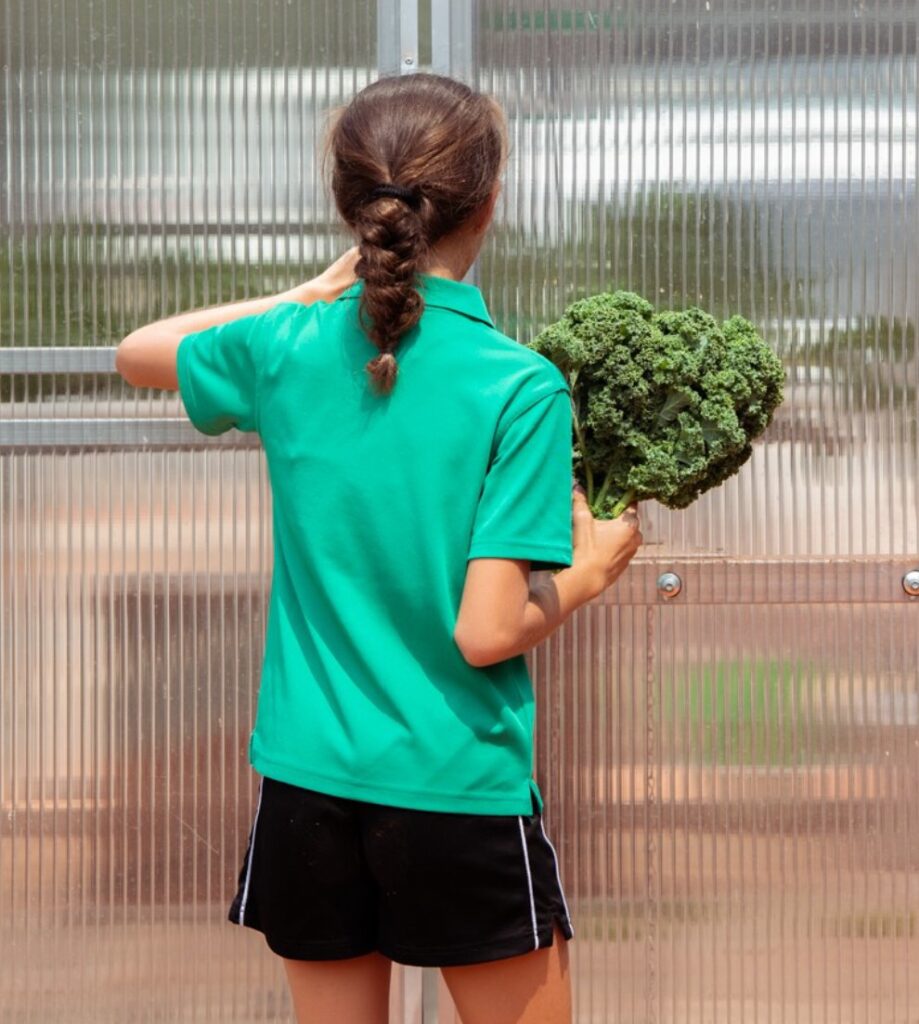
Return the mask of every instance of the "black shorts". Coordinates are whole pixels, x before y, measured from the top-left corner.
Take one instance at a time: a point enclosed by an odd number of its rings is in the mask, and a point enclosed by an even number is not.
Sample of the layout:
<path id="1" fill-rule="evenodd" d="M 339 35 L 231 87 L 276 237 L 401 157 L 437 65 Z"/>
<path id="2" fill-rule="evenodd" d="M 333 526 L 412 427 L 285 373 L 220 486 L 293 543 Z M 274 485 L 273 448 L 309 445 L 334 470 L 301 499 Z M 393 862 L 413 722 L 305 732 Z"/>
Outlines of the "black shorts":
<path id="1" fill-rule="evenodd" d="M 235 898 L 228 914 L 230 922 L 260 930 L 273 952 L 290 959 L 321 960 L 355 957 L 377 950 L 398 963 L 420 966 L 450 966 L 487 962 L 553 945 L 553 919 L 557 919 L 567 941 L 574 935 L 559 875 L 558 863 L 533 795 L 533 814 L 520 816 L 441 812 L 395 807 L 330 795 L 263 777 Z"/>

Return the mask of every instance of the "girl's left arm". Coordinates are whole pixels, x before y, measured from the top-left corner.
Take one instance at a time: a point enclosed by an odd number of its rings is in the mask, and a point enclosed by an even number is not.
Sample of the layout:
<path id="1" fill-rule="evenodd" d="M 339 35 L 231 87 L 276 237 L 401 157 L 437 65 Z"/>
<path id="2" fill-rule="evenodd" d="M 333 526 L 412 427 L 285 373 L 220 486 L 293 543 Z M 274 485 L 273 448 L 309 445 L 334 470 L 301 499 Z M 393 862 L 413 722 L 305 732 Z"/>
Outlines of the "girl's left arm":
<path id="1" fill-rule="evenodd" d="M 357 246 L 348 250 L 316 278 L 278 294 L 196 310 L 160 320 L 136 329 L 120 342 L 115 351 L 115 370 L 132 386 L 177 390 L 176 354 L 180 340 L 186 335 L 220 323 L 263 312 L 282 302 L 298 302 L 308 305 L 317 301 L 332 302 L 357 279 L 353 269 L 358 257 Z"/>

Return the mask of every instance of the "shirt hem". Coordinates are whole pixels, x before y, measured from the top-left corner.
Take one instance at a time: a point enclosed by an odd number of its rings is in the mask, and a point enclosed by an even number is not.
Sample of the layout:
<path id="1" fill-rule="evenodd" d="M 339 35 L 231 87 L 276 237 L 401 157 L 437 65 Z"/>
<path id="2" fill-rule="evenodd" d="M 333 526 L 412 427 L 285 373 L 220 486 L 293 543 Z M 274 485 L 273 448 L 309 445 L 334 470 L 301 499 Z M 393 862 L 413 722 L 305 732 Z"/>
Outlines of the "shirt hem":
<path id="1" fill-rule="evenodd" d="M 525 558 L 532 561 L 549 562 L 569 567 L 573 561 L 573 551 L 550 545 L 540 545 L 527 542 L 512 542 L 494 541 L 472 546 L 467 555 L 467 560 L 480 557 L 508 557 Z"/>
<path id="2" fill-rule="evenodd" d="M 214 436 L 214 431 L 206 429 L 203 417 L 199 418 L 199 410 L 192 380 L 187 371 L 186 362 L 188 354 L 187 347 L 184 343 L 188 337 L 197 332 L 188 332 L 180 341 L 176 350 L 176 373 L 180 396 L 188 419 L 198 431 L 209 436 Z"/>
<path id="3" fill-rule="evenodd" d="M 427 793 L 375 785 L 360 784 L 292 766 L 255 754 L 250 759 L 250 764 L 259 774 L 293 785 L 349 799 L 372 803 L 445 813 L 476 813 L 484 815 L 532 815 L 531 779 L 525 779 L 526 793 L 520 797 L 496 799 L 490 795 Z M 402 797 L 410 802 L 394 803 L 392 797 Z"/>

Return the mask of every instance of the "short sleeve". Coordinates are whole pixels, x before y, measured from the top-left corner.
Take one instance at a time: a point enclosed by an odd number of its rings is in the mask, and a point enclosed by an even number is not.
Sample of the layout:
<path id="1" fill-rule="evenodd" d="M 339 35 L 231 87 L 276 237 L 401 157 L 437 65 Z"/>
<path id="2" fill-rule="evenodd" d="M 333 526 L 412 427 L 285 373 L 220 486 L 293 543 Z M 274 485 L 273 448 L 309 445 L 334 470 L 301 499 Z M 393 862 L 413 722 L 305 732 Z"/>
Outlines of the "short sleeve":
<path id="1" fill-rule="evenodd" d="M 531 560 L 530 570 L 571 566 L 573 559 L 572 497 L 572 415 L 570 394 L 567 389 L 560 389 L 542 397 L 514 416 L 500 437 L 486 475 L 475 516 L 468 557 L 500 557 Z"/>
<path id="2" fill-rule="evenodd" d="M 241 431 L 257 431 L 257 372 L 254 343 L 254 336 L 261 314 L 252 314 L 206 328 L 183 336 L 176 351 L 176 368 L 179 390 L 186 412 L 193 425 L 203 434 L 218 435 L 234 427 Z"/>

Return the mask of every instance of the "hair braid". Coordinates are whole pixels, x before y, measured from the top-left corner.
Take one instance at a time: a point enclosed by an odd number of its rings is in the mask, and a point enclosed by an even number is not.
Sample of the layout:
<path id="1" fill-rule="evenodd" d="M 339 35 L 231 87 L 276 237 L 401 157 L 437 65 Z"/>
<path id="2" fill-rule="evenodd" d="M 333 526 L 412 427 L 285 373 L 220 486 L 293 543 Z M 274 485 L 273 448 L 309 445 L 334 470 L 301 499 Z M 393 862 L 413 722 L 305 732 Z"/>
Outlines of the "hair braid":
<path id="1" fill-rule="evenodd" d="M 416 276 L 437 240 L 459 227 L 490 199 L 507 157 L 508 146 L 506 124 L 502 110 L 495 99 L 447 76 L 419 72 L 379 78 L 356 94 L 347 106 L 333 110 L 323 156 L 324 162 L 332 160 L 331 186 L 338 212 L 357 237 L 360 256 L 354 270 L 364 283 L 360 305 L 361 324 L 380 353 L 365 364 L 372 383 L 384 394 L 392 390 L 398 373 L 394 351 L 400 338 L 420 321 L 424 306 Z"/>
<path id="2" fill-rule="evenodd" d="M 354 271 L 365 283 L 360 306 L 361 322 L 381 352 L 366 364 L 367 373 L 382 392 L 388 393 L 394 385 L 398 367 L 393 351 L 400 337 L 420 320 L 424 303 L 415 286 L 415 275 L 426 251 L 422 215 L 403 200 L 389 195 L 369 200 L 361 209 L 355 222 L 359 237 L 359 258 Z"/>

